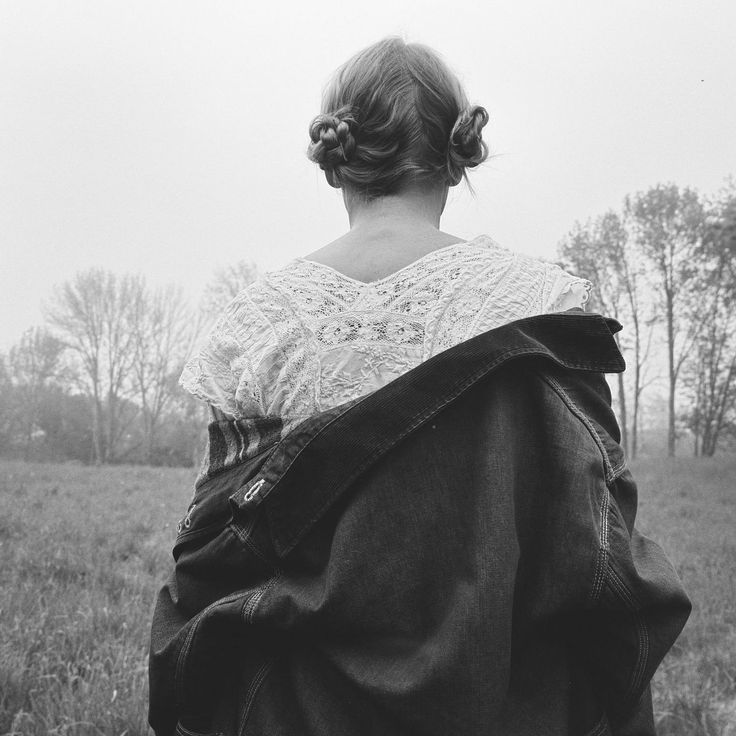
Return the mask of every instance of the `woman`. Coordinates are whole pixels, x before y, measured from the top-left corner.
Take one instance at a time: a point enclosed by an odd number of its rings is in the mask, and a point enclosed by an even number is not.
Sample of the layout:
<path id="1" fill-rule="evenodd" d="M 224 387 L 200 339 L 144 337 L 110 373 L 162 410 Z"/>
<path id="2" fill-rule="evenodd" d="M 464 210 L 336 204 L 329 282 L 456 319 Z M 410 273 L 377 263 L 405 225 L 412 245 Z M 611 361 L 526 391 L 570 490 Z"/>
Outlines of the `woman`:
<path id="1" fill-rule="evenodd" d="M 334 242 L 252 283 L 228 305 L 203 350 L 185 369 L 181 384 L 212 407 L 209 451 L 188 513 L 179 525 L 173 575 L 159 595 L 152 628 L 150 668 L 150 721 L 156 733 L 425 736 L 561 734 L 643 736 L 654 733 L 648 681 L 687 619 L 690 604 L 662 551 L 635 530 L 636 490 L 623 455 L 603 373 L 624 370 L 612 335 L 621 325 L 581 310 L 591 285 L 550 264 L 513 254 L 483 235 L 467 242 L 438 229 L 449 189 L 486 158 L 484 108 L 469 105 L 458 82 L 432 50 L 390 37 L 358 54 L 338 72 L 310 129 L 309 156 L 321 166 L 330 185 L 342 188 L 351 230 Z"/>
<path id="2" fill-rule="evenodd" d="M 242 292 L 226 309 L 205 348 L 184 368 L 181 386 L 213 407 L 216 418 L 279 417 L 285 433 L 309 416 L 375 390 L 436 353 L 493 327 L 532 315 L 583 306 L 591 283 L 567 274 L 557 266 L 508 251 L 483 234 L 469 241 L 438 229 L 450 187 L 460 184 L 489 154 L 481 133 L 489 118 L 484 108 L 469 104 L 458 80 L 432 49 L 390 37 L 362 51 L 339 70 L 324 95 L 322 113 L 311 123 L 308 156 L 322 168 L 330 185 L 341 188 L 351 230 L 333 242 L 269 274 Z M 222 424 L 225 436 L 215 443 L 208 467 L 216 470 L 240 456 L 242 441 Z M 273 433 L 273 420 L 260 425 Z"/>

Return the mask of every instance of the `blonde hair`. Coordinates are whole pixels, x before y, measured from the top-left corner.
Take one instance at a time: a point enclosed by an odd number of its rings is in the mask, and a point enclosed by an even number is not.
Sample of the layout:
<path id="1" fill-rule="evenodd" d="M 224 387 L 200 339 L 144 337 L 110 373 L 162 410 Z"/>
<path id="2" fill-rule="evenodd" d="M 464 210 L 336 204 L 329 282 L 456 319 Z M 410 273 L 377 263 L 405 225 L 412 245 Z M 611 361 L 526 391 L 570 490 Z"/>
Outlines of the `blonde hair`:
<path id="1" fill-rule="evenodd" d="M 309 132 L 311 141 L 306 155 L 324 171 L 328 183 L 334 187 L 348 187 L 370 199 L 395 193 L 407 184 L 422 181 L 441 182 L 453 186 L 467 177 L 466 170 L 482 163 L 488 156 L 488 148 L 480 133 L 489 119 L 484 107 L 470 105 L 459 81 L 435 51 L 420 44 L 408 44 L 398 37 L 389 37 L 361 51 L 339 69 L 324 94 L 321 113 L 310 124 Z"/>

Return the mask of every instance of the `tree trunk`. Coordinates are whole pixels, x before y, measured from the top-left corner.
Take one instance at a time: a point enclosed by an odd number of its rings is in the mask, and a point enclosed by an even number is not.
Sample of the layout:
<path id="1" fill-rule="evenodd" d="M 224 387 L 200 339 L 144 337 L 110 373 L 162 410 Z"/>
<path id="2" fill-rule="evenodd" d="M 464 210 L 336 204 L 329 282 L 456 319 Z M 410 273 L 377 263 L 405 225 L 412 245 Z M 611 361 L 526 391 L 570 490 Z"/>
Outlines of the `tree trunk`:
<path id="1" fill-rule="evenodd" d="M 28 462 L 30 458 L 30 452 L 32 440 L 33 425 L 32 421 L 29 417 L 25 434 L 24 461 Z"/>
<path id="2" fill-rule="evenodd" d="M 627 414 L 624 379 L 623 373 L 618 373 L 618 382 L 619 404 L 622 445 L 625 454 L 628 455 L 628 437 Z"/>
<path id="3" fill-rule="evenodd" d="M 640 394 L 641 392 L 639 386 L 639 365 L 637 364 L 635 372 L 635 384 L 633 406 L 632 428 L 631 439 L 631 456 L 633 460 L 637 457 L 638 449 L 639 416 L 640 410 Z"/>
<path id="4" fill-rule="evenodd" d="M 675 415 L 675 399 L 676 379 L 674 355 L 674 338 L 673 301 L 672 294 L 668 292 L 666 296 L 667 302 L 667 337 L 669 386 L 668 409 L 668 457 L 674 457 L 676 446 Z"/>
<path id="5" fill-rule="evenodd" d="M 728 397 L 731 395 L 731 386 L 736 370 L 736 358 L 731 363 L 718 400 L 718 409 L 713 420 L 710 445 L 709 450 L 708 457 L 712 457 L 715 453 L 717 449 L 719 436 L 724 427 L 724 416 L 729 403 Z"/>
<path id="6" fill-rule="evenodd" d="M 713 457 L 714 453 L 715 453 L 717 436 L 710 430 L 703 438 L 701 446 L 701 455 L 705 457 Z"/>
<path id="7" fill-rule="evenodd" d="M 634 327 L 634 350 L 635 354 L 634 359 L 635 363 L 634 374 L 633 403 L 633 408 L 631 440 L 631 457 L 635 459 L 638 452 L 638 432 L 640 405 L 642 357 L 641 337 L 639 317 L 635 309 L 635 304 L 632 299 L 632 316 Z"/>
<path id="8" fill-rule="evenodd" d="M 109 388 L 107 398 L 107 413 L 105 425 L 105 463 L 114 463 L 117 455 L 117 425 L 116 421 L 117 409 L 117 402 L 112 390 Z"/>
<path id="9" fill-rule="evenodd" d="M 100 465 L 104 462 L 102 440 L 102 408 L 97 387 L 95 385 L 94 390 L 93 425 L 92 429 L 94 452 L 94 461 L 96 465 Z"/>
<path id="10" fill-rule="evenodd" d="M 153 449 L 155 441 L 157 428 L 153 417 L 149 415 L 147 416 L 144 415 L 144 460 L 145 464 L 150 466 L 152 464 L 153 454 Z"/>

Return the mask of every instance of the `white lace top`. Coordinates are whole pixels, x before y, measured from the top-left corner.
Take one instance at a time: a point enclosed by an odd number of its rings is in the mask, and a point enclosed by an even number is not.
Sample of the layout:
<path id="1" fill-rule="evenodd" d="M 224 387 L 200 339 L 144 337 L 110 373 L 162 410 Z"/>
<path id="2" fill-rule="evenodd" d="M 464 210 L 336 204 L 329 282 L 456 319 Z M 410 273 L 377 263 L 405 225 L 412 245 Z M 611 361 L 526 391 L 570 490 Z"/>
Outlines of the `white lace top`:
<path id="1" fill-rule="evenodd" d="M 200 352 L 187 363 L 179 382 L 186 390 L 235 419 L 278 414 L 289 427 L 314 414 L 376 390 L 424 360 L 475 335 L 519 318 L 581 306 L 587 301 L 591 282 L 570 275 L 555 265 L 509 251 L 484 235 L 469 241 L 440 248 L 384 278 L 368 283 L 352 279 L 325 265 L 298 258 L 247 286 L 225 309 Z"/>

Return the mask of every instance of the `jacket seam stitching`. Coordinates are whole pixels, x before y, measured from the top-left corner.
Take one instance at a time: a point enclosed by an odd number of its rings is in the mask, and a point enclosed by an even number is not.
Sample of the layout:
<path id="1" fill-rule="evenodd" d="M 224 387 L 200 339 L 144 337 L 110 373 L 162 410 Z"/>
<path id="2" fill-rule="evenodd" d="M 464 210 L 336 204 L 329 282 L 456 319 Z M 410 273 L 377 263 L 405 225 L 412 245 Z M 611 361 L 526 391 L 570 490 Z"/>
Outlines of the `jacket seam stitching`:
<path id="1" fill-rule="evenodd" d="M 596 604 L 601 596 L 607 576 L 606 572 L 610 565 L 609 514 L 611 507 L 611 496 L 609 487 L 623 470 L 625 466 L 625 458 L 618 466 L 613 467 L 600 435 L 583 411 L 575 403 L 557 380 L 553 377 L 543 373 L 537 372 L 538 376 L 550 386 L 571 411 L 585 427 L 598 448 L 603 464 L 605 483 L 600 505 L 599 522 L 598 549 L 590 592 L 588 600 L 590 605 Z"/>
<path id="2" fill-rule="evenodd" d="M 256 697 L 264 681 L 273 667 L 278 657 L 274 655 L 260 667 L 249 687 L 244 702 L 244 706 L 240 720 L 239 730 L 238 734 L 244 734 L 248 719 L 249 719 Z"/>
<path id="3" fill-rule="evenodd" d="M 613 482 L 617 477 L 616 473 L 620 473 L 625 465 L 625 460 L 614 468 L 611 463 L 610 458 L 599 434 L 586 414 L 575 403 L 559 382 L 553 377 L 546 374 L 538 373 L 539 376 L 552 387 L 568 407 L 573 414 L 584 424 L 598 447 L 603 460 L 605 473 L 605 480 L 607 485 Z"/>
<path id="4" fill-rule="evenodd" d="M 273 569 L 274 565 L 273 561 L 269 559 L 263 551 L 253 542 L 248 533 L 248 532 L 235 522 L 231 522 L 228 527 L 231 531 L 245 547 L 261 561 Z M 275 569 L 278 573 L 278 568 Z"/>
<path id="5" fill-rule="evenodd" d="M 599 720 L 590 731 L 587 732 L 585 736 L 602 736 L 606 733 L 607 725 L 607 719 L 605 713 L 604 713 Z"/>
<path id="6" fill-rule="evenodd" d="M 281 571 L 277 571 L 266 583 L 261 586 L 244 602 L 242 610 L 242 615 L 246 623 L 252 623 L 256 607 L 257 607 L 265 593 L 278 582 L 282 575 Z"/>
<path id="7" fill-rule="evenodd" d="M 253 703 L 263 681 L 270 671 L 276 660 L 276 656 L 273 656 L 260 667 L 249 686 L 244 703 L 244 707 L 240 721 L 239 733 L 243 734 Z M 254 595 L 244 602 L 242 609 L 241 614 L 246 623 L 252 624 L 256 608 L 267 591 L 277 583 L 282 578 L 282 572 L 278 569 L 275 574 L 263 585 L 256 591 Z"/>
<path id="8" fill-rule="evenodd" d="M 184 726 L 180 722 L 176 724 L 175 732 L 176 736 L 202 736 L 202 732 L 196 732 L 189 729 Z M 220 731 L 215 731 L 217 732 L 212 732 L 212 736 L 224 736 Z"/>
<path id="9" fill-rule="evenodd" d="M 252 622 L 253 611 L 265 592 L 280 578 L 282 572 L 278 572 L 255 591 L 249 595 L 243 590 L 231 594 L 215 601 L 202 610 L 196 617 L 186 637 L 178 656 L 175 672 L 175 679 L 177 691 L 181 691 L 183 675 L 191 645 L 201 622 L 209 612 L 222 605 L 232 602 L 246 594 L 241 611 L 248 623 Z M 179 696 L 183 693 L 178 692 Z"/>
<path id="10" fill-rule="evenodd" d="M 623 472 L 627 466 L 627 462 L 624 457 L 621 462 L 617 465 L 612 467 L 611 471 L 612 477 L 610 482 L 613 482 L 618 479 Z"/>
<path id="11" fill-rule="evenodd" d="M 635 695 L 642 682 L 649 656 L 649 637 L 647 628 L 637 610 L 633 594 L 610 563 L 607 567 L 609 574 L 608 578 L 612 587 L 622 601 L 633 618 L 636 627 L 638 640 L 637 657 L 631 676 L 631 680 L 627 692 L 627 698 Z"/>
<path id="12" fill-rule="evenodd" d="M 602 592 L 605 579 L 605 573 L 609 557 L 608 513 L 610 505 L 610 493 L 607 485 L 604 490 L 603 498 L 601 503 L 600 518 L 599 548 L 589 600 L 592 605 L 597 602 Z"/>
<path id="13" fill-rule="evenodd" d="M 175 683 L 177 696 L 180 700 L 182 695 L 183 675 L 191 645 L 201 622 L 208 613 L 219 606 L 232 602 L 245 595 L 242 590 L 219 599 L 206 607 L 201 611 L 197 615 L 187 635 L 177 658 L 177 663 L 175 671 Z"/>

